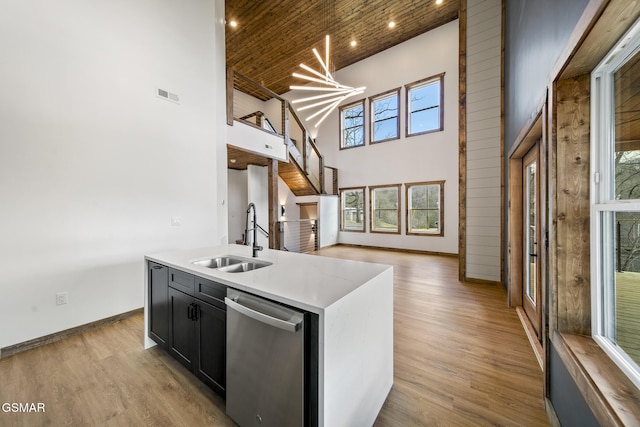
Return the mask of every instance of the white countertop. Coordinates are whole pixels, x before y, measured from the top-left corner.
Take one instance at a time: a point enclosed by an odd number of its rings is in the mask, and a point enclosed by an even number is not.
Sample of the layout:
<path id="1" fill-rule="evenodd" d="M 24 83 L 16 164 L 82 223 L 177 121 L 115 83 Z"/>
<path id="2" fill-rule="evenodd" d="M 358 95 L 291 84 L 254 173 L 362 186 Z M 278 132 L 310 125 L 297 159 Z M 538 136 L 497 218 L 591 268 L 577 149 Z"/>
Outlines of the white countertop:
<path id="1" fill-rule="evenodd" d="M 386 265 L 309 255 L 268 249 L 258 252 L 257 261 L 271 261 L 272 265 L 247 272 L 231 273 L 192 264 L 195 261 L 227 255 L 232 255 L 250 259 L 252 254 L 251 247 L 247 246 L 229 244 L 225 245 L 147 255 L 146 259 L 242 290 L 312 312 L 319 313 L 383 272 L 393 267 Z"/>

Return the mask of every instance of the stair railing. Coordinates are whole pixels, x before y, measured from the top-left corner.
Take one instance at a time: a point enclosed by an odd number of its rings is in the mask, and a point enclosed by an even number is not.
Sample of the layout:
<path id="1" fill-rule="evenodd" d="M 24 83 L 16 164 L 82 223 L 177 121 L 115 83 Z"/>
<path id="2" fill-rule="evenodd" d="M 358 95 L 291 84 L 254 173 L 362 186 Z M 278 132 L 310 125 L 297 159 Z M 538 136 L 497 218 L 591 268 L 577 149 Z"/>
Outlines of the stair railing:
<path id="1" fill-rule="evenodd" d="M 233 120 L 237 119 L 268 132 L 272 130 L 278 135 L 282 135 L 288 148 L 289 158 L 293 159 L 306 176 L 309 182 L 319 194 L 337 194 L 337 169 L 325 166 L 324 158 L 307 129 L 289 102 L 275 93 L 240 73 L 228 67 L 227 72 L 227 123 L 233 126 Z M 280 128 L 276 126 L 266 118 L 264 112 L 252 110 L 234 97 L 234 89 L 264 102 L 280 102 L 279 108 L 274 106 L 268 111 L 280 111 Z M 331 175 L 331 185 L 327 185 L 325 175 L 328 171 Z M 265 129 L 264 122 L 268 122 L 269 129 Z"/>

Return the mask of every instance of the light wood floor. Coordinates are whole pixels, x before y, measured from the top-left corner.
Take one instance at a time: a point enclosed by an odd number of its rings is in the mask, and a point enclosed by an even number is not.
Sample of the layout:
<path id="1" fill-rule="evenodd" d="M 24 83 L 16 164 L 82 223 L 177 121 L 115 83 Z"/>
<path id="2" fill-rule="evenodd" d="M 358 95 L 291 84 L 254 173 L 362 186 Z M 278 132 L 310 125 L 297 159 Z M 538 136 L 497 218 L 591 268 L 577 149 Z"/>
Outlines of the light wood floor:
<path id="1" fill-rule="evenodd" d="M 395 376 L 393 388 L 376 422 L 376 426 L 489 426 L 548 426 L 542 398 L 542 374 L 515 312 L 507 307 L 502 287 L 461 283 L 457 279 L 457 260 L 453 258 L 344 247 L 332 247 L 321 251 L 322 255 L 394 264 L 395 281 L 394 304 L 394 331 Z M 234 425 L 224 414 L 224 402 L 164 352 L 157 349 L 143 350 L 143 318 L 135 316 L 124 321 L 0 360 L 0 402 L 18 402 L 45 403 L 46 413 L 17 414 L 0 412 L 0 426 L 30 426 L 53 425 L 82 426 L 205 426 Z"/>

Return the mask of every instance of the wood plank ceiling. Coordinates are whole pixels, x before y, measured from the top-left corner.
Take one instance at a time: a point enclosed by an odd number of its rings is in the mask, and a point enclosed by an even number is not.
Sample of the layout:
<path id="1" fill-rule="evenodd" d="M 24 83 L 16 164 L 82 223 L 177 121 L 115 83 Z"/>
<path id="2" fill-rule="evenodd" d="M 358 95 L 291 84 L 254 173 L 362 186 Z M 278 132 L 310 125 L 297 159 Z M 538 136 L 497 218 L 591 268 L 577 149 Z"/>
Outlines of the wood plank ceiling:
<path id="1" fill-rule="evenodd" d="M 336 71 L 458 18 L 459 0 L 443 0 L 442 4 L 436 4 L 436 0 L 282 0 L 276 1 L 226 0 L 225 8 L 226 22 L 226 61 L 228 66 L 279 94 L 287 92 L 292 84 L 305 84 L 290 74 L 299 70 L 300 62 L 317 69 L 317 62 L 311 50 L 315 47 L 323 56 L 325 34 L 331 35 L 331 70 Z M 234 28 L 229 25 L 232 20 L 239 24 Z M 390 21 L 395 21 L 395 28 L 388 27 Z M 352 39 L 358 43 L 354 48 L 350 44 Z M 424 58 L 428 61 L 428 51 Z M 352 85 L 358 82 L 345 82 Z"/>

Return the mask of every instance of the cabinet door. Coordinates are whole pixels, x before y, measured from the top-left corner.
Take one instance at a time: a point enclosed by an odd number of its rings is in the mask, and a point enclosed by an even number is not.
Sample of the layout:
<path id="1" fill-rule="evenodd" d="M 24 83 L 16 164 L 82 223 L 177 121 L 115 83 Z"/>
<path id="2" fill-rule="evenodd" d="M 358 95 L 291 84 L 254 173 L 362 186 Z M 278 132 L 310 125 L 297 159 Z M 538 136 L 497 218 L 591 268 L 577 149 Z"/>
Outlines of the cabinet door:
<path id="1" fill-rule="evenodd" d="M 191 370 L 193 370 L 194 350 L 194 337 L 195 327 L 193 319 L 193 314 L 195 310 L 194 303 L 194 298 L 172 288 L 169 288 L 170 325 L 169 330 L 169 351 L 175 358 Z"/>
<path id="2" fill-rule="evenodd" d="M 219 394 L 224 397 L 226 382 L 226 311 L 213 305 L 198 300 L 198 320 L 196 323 L 196 335 L 198 356 L 197 359 L 196 374 Z"/>
<path id="3" fill-rule="evenodd" d="M 166 349 L 169 336 L 169 316 L 168 293 L 168 267 L 156 263 L 148 262 L 148 299 L 149 303 L 148 310 L 149 319 L 148 324 L 149 331 L 148 332 L 149 337 L 162 347 Z"/>

